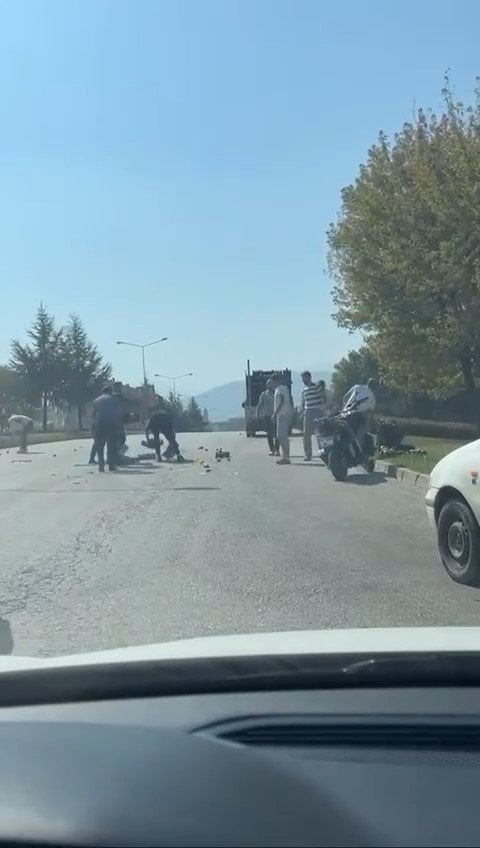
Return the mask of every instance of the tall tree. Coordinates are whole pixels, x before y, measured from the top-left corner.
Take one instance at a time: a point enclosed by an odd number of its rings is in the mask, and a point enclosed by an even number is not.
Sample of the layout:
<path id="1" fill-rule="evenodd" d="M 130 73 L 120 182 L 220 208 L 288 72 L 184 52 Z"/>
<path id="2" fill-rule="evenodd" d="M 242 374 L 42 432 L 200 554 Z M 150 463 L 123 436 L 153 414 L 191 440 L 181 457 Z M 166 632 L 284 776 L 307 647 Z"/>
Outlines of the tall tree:
<path id="1" fill-rule="evenodd" d="M 184 411 L 181 399 L 173 394 L 173 392 L 170 392 L 166 401 L 166 408 L 171 416 L 174 428 L 177 431 L 184 429 Z"/>
<path id="2" fill-rule="evenodd" d="M 76 406 L 78 418 L 78 426 L 81 431 L 83 427 L 83 415 L 86 404 L 99 393 L 101 387 L 111 376 L 111 366 L 104 361 L 96 346 L 90 341 L 83 323 L 77 314 L 71 314 L 63 338 L 63 356 L 65 371 L 63 383 L 62 395 L 71 408 Z"/>
<path id="3" fill-rule="evenodd" d="M 431 112 L 419 111 L 414 123 L 406 123 L 392 141 L 382 132 L 377 143 L 371 148 L 354 184 L 343 190 L 340 217 L 328 232 L 330 268 L 335 280 L 334 296 L 338 324 L 351 329 L 362 329 L 392 382 L 400 388 L 441 397 L 463 382 L 471 400 L 471 411 L 475 414 L 475 376 L 480 366 L 480 87 L 476 88 L 472 105 L 466 107 L 454 98 L 448 79 L 443 90 L 444 112 L 439 118 Z"/>
<path id="4" fill-rule="evenodd" d="M 205 429 L 206 423 L 203 416 L 202 411 L 195 397 L 191 397 L 186 411 L 189 431 L 202 431 Z"/>
<path id="5" fill-rule="evenodd" d="M 31 406 L 23 393 L 22 388 L 17 374 L 8 366 L 2 365 L 0 368 L 0 426 L 4 427 L 10 415 L 17 413 L 31 415 L 32 411 Z"/>
<path id="6" fill-rule="evenodd" d="M 31 328 L 26 332 L 32 344 L 22 344 L 17 340 L 13 340 L 11 344 L 11 367 L 18 376 L 22 391 L 32 404 L 41 401 L 43 431 L 47 430 L 47 412 L 49 403 L 58 398 L 62 383 L 64 366 L 62 354 L 62 339 L 61 330 L 56 327 L 54 317 L 48 313 L 44 306 L 41 302 Z"/>
<path id="7" fill-rule="evenodd" d="M 379 369 L 378 362 L 376 358 L 367 346 L 363 346 L 357 351 L 351 351 L 334 365 L 331 382 L 332 397 L 336 404 L 340 404 L 345 394 L 353 385 L 361 383 L 366 383 L 369 378 L 374 378 L 377 382 L 379 378 Z"/>

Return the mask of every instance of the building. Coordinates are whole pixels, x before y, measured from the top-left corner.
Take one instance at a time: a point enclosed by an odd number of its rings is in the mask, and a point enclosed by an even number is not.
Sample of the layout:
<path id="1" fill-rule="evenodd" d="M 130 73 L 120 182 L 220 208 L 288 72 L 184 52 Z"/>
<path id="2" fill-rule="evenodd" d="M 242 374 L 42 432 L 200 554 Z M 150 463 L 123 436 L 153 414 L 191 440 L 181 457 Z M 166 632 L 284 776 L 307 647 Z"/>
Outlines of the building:
<path id="1" fill-rule="evenodd" d="M 155 393 L 154 386 L 149 384 L 136 387 L 116 382 L 116 385 L 120 386 L 125 403 L 126 411 L 131 416 L 131 420 L 126 424 L 126 429 L 132 431 L 143 429 L 148 418 L 151 410 L 155 405 Z M 78 411 L 76 407 L 67 408 L 52 405 L 48 407 L 47 424 L 48 430 L 78 430 Z M 82 417 L 84 430 L 91 430 L 92 418 L 92 403 L 88 402 L 84 408 Z M 42 410 L 37 410 L 33 415 L 35 429 L 41 429 L 42 423 Z M 113 386 L 116 381 L 111 381 Z"/>

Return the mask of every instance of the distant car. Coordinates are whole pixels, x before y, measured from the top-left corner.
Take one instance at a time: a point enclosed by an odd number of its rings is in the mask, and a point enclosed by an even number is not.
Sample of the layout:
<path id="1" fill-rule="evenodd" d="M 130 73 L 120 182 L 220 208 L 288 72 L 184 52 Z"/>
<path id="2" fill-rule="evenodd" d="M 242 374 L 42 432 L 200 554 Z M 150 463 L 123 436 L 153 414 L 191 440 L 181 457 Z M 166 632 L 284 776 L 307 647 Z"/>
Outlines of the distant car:
<path id="1" fill-rule="evenodd" d="M 427 514 L 437 537 L 439 552 L 446 571 L 453 580 L 460 583 L 480 587 L 480 439 L 452 451 L 438 462 L 431 472 L 426 499 Z"/>

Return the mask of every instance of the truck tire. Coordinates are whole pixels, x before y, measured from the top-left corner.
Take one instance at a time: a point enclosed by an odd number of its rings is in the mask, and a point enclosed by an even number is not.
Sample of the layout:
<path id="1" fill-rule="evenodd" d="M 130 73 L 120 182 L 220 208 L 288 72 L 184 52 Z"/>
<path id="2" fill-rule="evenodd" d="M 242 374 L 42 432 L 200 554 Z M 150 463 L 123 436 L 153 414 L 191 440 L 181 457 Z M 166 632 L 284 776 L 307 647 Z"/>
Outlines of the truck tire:
<path id="1" fill-rule="evenodd" d="M 474 516 L 472 512 L 464 501 L 452 499 L 447 501 L 442 508 L 438 520 L 437 531 L 438 547 L 443 564 L 451 579 L 459 583 L 472 586 L 480 586 L 480 532 Z"/>

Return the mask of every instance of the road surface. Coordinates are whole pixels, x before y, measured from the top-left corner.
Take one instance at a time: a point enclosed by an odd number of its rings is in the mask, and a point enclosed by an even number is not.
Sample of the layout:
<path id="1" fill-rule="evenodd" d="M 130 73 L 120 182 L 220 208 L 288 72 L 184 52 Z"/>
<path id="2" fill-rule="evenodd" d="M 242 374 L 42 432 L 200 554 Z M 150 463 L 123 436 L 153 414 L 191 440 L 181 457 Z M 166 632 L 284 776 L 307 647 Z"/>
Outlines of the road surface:
<path id="1" fill-rule="evenodd" d="M 325 467 L 301 462 L 301 440 L 293 439 L 293 465 L 279 468 L 268 455 L 264 439 L 248 439 L 237 433 L 187 434 L 179 439 L 189 463 L 182 465 L 149 463 L 104 476 L 88 466 L 89 441 L 34 446 L 24 459 L 13 450 L 0 452 L 0 500 L 2 515 L 2 563 L 0 579 L 0 651 L 39 656 L 221 633 L 312 628 L 480 623 L 480 591 L 452 584 L 440 565 L 426 517 L 420 492 L 381 475 L 352 474 L 346 483 L 336 483 Z M 232 461 L 214 462 L 216 446 L 231 450 Z M 140 451 L 140 437 L 129 437 L 130 452 Z M 210 461 L 211 473 L 205 472 L 200 460 Z"/>

